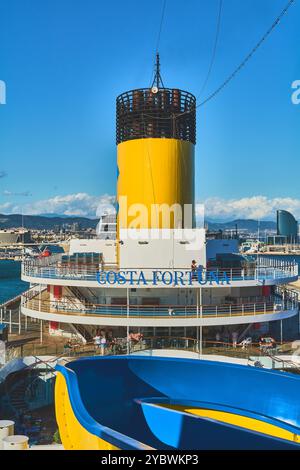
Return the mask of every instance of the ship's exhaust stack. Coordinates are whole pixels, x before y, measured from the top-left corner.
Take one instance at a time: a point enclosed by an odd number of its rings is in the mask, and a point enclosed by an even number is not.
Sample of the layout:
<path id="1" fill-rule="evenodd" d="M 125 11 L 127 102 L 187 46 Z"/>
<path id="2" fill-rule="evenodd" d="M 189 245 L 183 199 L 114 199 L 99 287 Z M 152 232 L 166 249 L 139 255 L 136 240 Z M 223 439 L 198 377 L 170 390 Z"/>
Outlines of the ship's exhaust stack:
<path id="1" fill-rule="evenodd" d="M 194 146 L 196 142 L 196 99 L 191 93 L 178 89 L 165 88 L 161 79 L 159 57 L 157 57 L 156 70 L 152 87 L 132 90 L 119 95 L 116 100 L 118 161 L 118 172 L 117 195 L 119 211 L 118 216 L 118 228 L 133 228 L 137 229 L 148 228 L 192 228 L 194 224 Z M 166 222 L 162 214 L 165 208 L 170 208 L 170 220 Z M 182 214 L 181 218 L 176 216 L 180 210 Z M 189 218 L 185 215 L 189 211 Z"/>

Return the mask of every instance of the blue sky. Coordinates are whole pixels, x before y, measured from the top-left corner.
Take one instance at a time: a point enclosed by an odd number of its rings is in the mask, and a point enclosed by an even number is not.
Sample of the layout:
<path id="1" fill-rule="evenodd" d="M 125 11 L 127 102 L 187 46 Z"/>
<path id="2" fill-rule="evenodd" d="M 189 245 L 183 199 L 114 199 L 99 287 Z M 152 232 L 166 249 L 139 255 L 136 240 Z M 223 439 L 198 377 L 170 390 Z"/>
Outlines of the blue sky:
<path id="1" fill-rule="evenodd" d="M 0 12 L 0 79 L 5 81 L 7 89 L 7 103 L 0 106 L 0 213 L 20 212 L 37 213 L 55 212 L 68 214 L 93 215 L 99 202 L 109 202 L 115 193 L 116 177 L 115 116 L 115 96 L 128 89 L 148 86 L 152 72 L 162 4 L 162 0 L 154 0 L 150 3 L 136 0 L 114 0 L 110 2 L 93 0 L 1 0 Z M 291 83 L 300 78 L 300 0 L 296 1 L 285 18 L 252 59 L 228 87 L 207 105 L 198 110 L 197 122 L 196 177 L 197 201 L 206 201 L 208 217 L 218 218 L 235 216 L 272 217 L 277 206 L 291 210 L 300 218 L 300 194 L 298 181 L 300 172 L 300 105 L 292 105 Z M 219 0 L 168 0 L 160 45 L 163 78 L 166 86 L 185 88 L 198 96 L 209 66 L 215 34 Z M 215 89 L 236 66 L 271 24 L 288 0 L 224 0 L 220 35 L 215 64 L 203 97 Z"/>

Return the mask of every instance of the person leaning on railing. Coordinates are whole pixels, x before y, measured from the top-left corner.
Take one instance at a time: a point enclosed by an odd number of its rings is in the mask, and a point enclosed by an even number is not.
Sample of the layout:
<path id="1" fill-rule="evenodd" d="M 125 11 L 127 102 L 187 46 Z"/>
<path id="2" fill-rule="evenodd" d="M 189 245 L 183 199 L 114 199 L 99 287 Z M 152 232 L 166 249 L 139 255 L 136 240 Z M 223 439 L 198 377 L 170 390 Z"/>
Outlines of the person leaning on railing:
<path id="1" fill-rule="evenodd" d="M 72 340 L 68 340 L 64 345 L 64 353 L 71 352 L 73 347 L 71 341 Z"/>
<path id="2" fill-rule="evenodd" d="M 259 347 L 261 351 L 266 353 L 269 352 L 276 351 L 277 347 L 277 344 L 275 339 L 271 337 L 261 337 L 259 341 Z"/>
<path id="3" fill-rule="evenodd" d="M 117 354 L 118 346 L 118 342 L 117 338 L 113 336 L 113 331 L 111 330 L 109 330 L 107 334 L 107 347 L 110 351 L 110 353 L 114 355 Z"/>
<path id="4" fill-rule="evenodd" d="M 137 333 L 129 332 L 128 339 L 130 345 L 133 346 L 134 346 L 142 342 L 144 335 L 141 333 Z"/>

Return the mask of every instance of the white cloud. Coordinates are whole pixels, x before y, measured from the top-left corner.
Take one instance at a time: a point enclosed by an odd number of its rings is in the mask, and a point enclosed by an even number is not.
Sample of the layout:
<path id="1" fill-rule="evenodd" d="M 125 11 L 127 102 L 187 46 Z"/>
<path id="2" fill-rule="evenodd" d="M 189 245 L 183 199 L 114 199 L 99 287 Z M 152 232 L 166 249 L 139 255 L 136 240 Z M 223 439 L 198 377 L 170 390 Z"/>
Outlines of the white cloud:
<path id="1" fill-rule="evenodd" d="M 14 192 L 6 190 L 4 192 L 3 190 L 3 195 L 8 196 L 19 196 L 28 197 L 32 195 L 29 191 L 19 192 Z"/>
<path id="2" fill-rule="evenodd" d="M 300 199 L 286 198 L 269 198 L 261 195 L 236 199 L 209 198 L 204 201 L 205 218 L 231 220 L 240 218 L 247 219 L 267 219 L 275 220 L 277 209 L 284 209 L 290 211 L 296 218 L 300 220 Z M 76 193 L 67 195 L 55 197 L 21 205 L 9 202 L 0 205 L 0 213 L 20 213 L 37 215 L 39 214 L 54 213 L 62 215 L 73 216 L 93 217 L 98 218 L 103 212 L 112 213 L 114 209 L 115 196 L 107 194 L 99 196 L 93 196 L 86 193 Z M 201 212 L 201 205 L 197 206 Z"/>
<path id="3" fill-rule="evenodd" d="M 0 213 L 12 213 L 13 211 L 13 204 L 10 202 L 5 202 L 7 203 L 0 204 Z"/>
<path id="4" fill-rule="evenodd" d="M 100 196 L 93 196 L 86 193 L 75 193 L 63 196 L 56 196 L 52 198 L 42 200 L 31 203 L 27 203 L 23 205 L 8 203 L 0 205 L 0 212 L 11 213 L 19 213 L 35 215 L 42 214 L 48 214 L 53 213 L 61 215 L 71 216 L 94 217 L 99 217 L 99 212 L 98 208 L 101 207 L 106 208 L 106 211 L 112 211 L 115 197 L 107 194 Z"/>
<path id="5" fill-rule="evenodd" d="M 268 198 L 264 196 L 253 196 L 239 199 L 232 199 L 228 200 L 220 198 L 208 198 L 205 202 L 205 216 L 212 219 L 253 219 L 257 220 L 266 219 L 275 219 L 277 209 L 282 209 L 290 211 L 297 219 L 300 219 L 300 199 L 284 198 Z"/>

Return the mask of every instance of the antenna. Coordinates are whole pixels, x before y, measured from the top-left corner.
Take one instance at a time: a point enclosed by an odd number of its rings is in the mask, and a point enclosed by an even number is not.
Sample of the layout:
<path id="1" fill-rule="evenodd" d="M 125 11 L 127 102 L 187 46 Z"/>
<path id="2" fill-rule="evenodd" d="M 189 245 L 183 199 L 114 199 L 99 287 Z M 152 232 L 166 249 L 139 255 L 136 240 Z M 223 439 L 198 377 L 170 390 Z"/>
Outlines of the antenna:
<path id="1" fill-rule="evenodd" d="M 154 78 L 151 86 L 152 92 L 157 93 L 160 87 L 164 88 L 164 86 L 161 75 L 160 70 L 160 59 L 158 51 L 156 54 L 156 58 L 155 71 Z"/>

